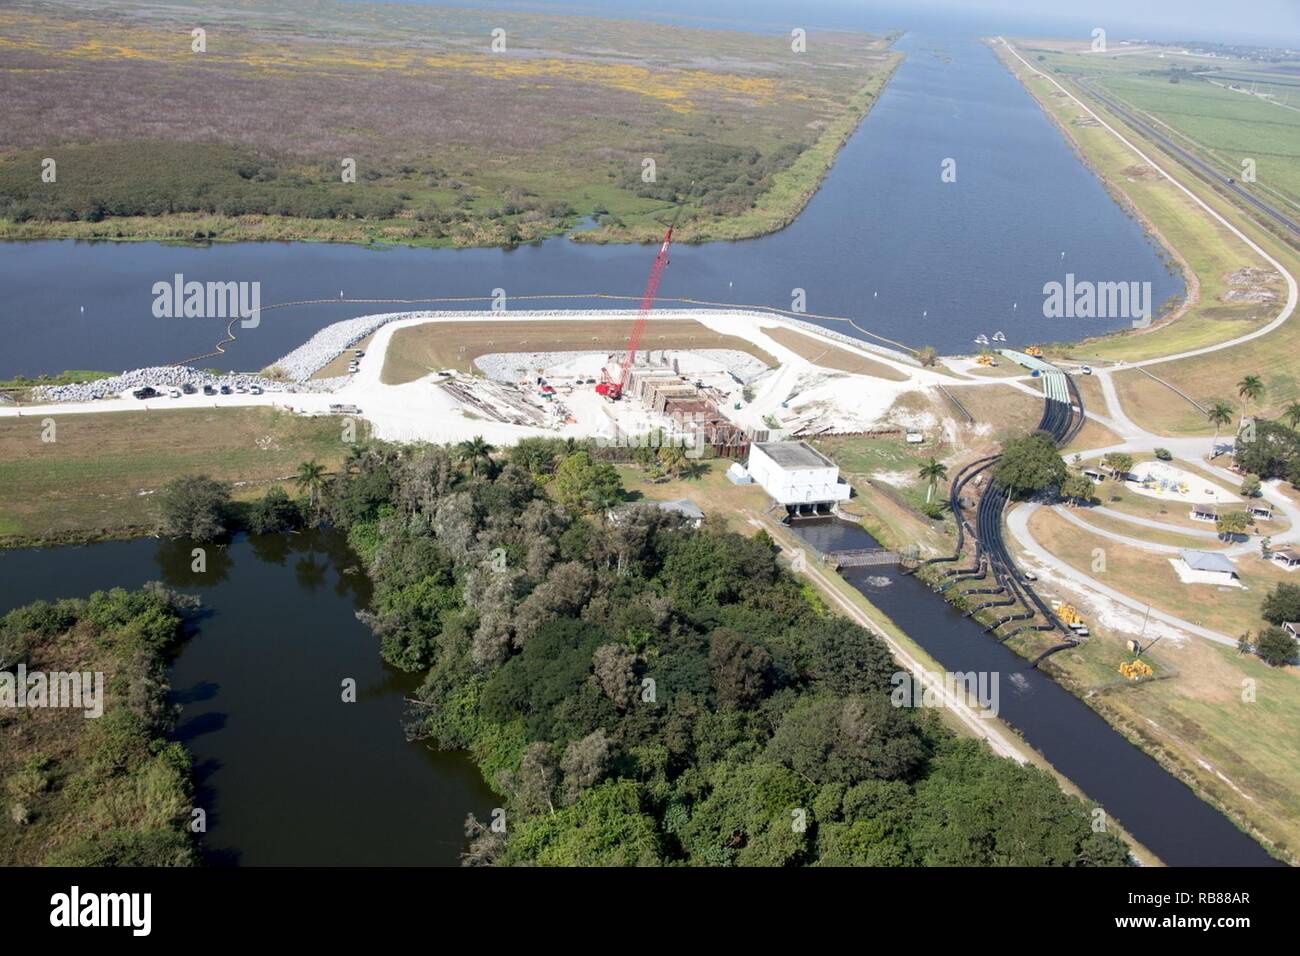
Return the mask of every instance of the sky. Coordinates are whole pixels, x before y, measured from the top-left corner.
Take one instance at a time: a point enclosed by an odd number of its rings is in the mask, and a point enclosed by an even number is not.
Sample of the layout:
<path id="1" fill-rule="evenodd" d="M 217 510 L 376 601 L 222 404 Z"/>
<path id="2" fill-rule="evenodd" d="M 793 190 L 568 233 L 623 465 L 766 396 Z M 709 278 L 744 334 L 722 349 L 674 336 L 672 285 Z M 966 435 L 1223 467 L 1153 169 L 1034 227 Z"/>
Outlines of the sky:
<path id="1" fill-rule="evenodd" d="M 1135 0 L 928 0 L 920 0 L 914 5 L 949 9 L 968 15 L 1015 18 L 1032 18 L 1048 12 L 1059 17 L 1106 27 L 1108 22 L 1142 27 L 1181 39 L 1230 39 L 1240 37 L 1254 38 L 1270 44 L 1290 42 L 1300 47 L 1300 0 Z M 833 5 L 870 6 L 858 0 L 827 0 Z"/>
<path id="2" fill-rule="evenodd" d="M 443 5 L 581 12 L 609 16 L 687 22 L 718 18 L 754 24 L 785 24 L 796 20 L 808 27 L 874 30 L 893 29 L 991 34 L 1088 37 L 1094 27 L 1103 27 L 1112 38 L 1256 43 L 1260 45 L 1300 49 L 1300 0 L 707 0 L 443 0 Z M 407 0 L 411 2 L 438 2 L 434 0 Z"/>

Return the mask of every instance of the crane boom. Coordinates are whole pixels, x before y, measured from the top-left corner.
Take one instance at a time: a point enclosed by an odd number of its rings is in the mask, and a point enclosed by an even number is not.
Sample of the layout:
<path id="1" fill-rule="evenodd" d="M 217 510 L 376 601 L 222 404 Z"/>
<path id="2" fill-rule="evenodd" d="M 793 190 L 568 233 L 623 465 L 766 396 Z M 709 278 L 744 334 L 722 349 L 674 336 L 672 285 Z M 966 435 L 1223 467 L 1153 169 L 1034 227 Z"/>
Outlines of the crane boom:
<path id="1" fill-rule="evenodd" d="M 651 269 L 639 306 L 638 315 L 628 340 L 628 346 L 617 380 L 612 379 L 607 370 L 602 370 L 602 381 L 596 387 L 597 392 L 611 401 L 619 400 L 628 383 L 629 377 L 650 312 L 653 307 L 661 279 L 669 261 L 669 255 L 673 234 L 682 210 L 680 204 L 672 221 L 668 227 Z"/>

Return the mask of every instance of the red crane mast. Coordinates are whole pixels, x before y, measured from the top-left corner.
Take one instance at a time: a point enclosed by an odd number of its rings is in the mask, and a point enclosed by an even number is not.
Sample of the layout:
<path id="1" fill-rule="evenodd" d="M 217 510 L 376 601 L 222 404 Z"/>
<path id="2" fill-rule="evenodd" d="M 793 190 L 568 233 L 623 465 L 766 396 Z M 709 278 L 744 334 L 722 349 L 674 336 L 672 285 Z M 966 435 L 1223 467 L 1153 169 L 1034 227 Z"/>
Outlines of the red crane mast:
<path id="1" fill-rule="evenodd" d="M 666 232 L 651 269 L 639 307 L 638 315 L 628 340 L 628 347 L 617 380 L 611 378 L 608 369 L 602 369 L 602 380 L 596 387 L 596 391 L 610 401 L 618 401 L 628 383 L 630 373 L 649 314 L 653 306 L 661 279 L 669 260 L 669 253 L 674 230 L 683 209 L 680 205 Z"/>

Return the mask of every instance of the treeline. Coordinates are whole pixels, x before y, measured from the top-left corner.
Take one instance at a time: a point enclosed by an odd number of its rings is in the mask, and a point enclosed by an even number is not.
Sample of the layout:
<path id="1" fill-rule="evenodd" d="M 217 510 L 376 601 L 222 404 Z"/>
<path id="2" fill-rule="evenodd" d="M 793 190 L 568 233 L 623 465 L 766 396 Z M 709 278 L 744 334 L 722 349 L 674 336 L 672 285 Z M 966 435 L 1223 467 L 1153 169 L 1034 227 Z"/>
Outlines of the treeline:
<path id="1" fill-rule="evenodd" d="M 357 183 L 343 183 L 338 161 L 287 167 L 269 159 L 232 146 L 157 142 L 65 147 L 53 151 L 56 181 L 44 182 L 41 177 L 43 154 L 28 152 L 0 160 L 0 217 L 16 221 L 100 221 L 112 217 L 156 217 L 179 212 L 231 216 L 262 215 L 320 219 L 408 219 L 429 236 L 441 236 L 456 225 L 518 219 L 521 225 L 544 223 L 558 227 L 574 212 L 567 203 L 540 200 L 515 190 L 490 207 L 471 209 L 473 200 L 460 183 L 439 167 L 403 164 L 386 167 L 360 165 L 356 171 Z M 441 206 L 416 194 L 435 187 L 457 191 L 457 201 Z"/>
<path id="2" fill-rule="evenodd" d="M 166 656 L 181 638 L 184 618 L 196 603 L 154 584 L 137 591 L 113 590 L 93 593 L 88 600 L 39 601 L 0 617 L 0 671 L 16 675 L 20 666 L 30 672 L 101 672 L 104 676 L 103 716 L 87 718 L 81 708 L 0 708 L 0 781 L 3 785 L 4 814 L 0 822 L 0 865 L 115 866 L 171 866 L 197 863 L 197 848 L 190 826 L 193 805 L 190 756 L 182 744 L 169 741 L 174 712 L 167 700 Z"/>
<path id="3" fill-rule="evenodd" d="M 759 197 L 772 186 L 772 176 L 792 165 L 807 146 L 802 143 L 788 143 L 766 153 L 752 147 L 742 147 L 700 141 L 665 145 L 662 151 L 665 157 L 657 164 L 655 182 L 643 182 L 641 165 L 629 166 L 623 172 L 618 184 L 638 196 L 673 203 L 680 199 L 704 214 L 716 216 L 736 215 L 752 208 Z"/>
<path id="4" fill-rule="evenodd" d="M 1288 480 L 1293 487 L 1300 488 L 1300 433 L 1295 429 L 1300 422 L 1300 406 L 1296 406 L 1295 411 L 1288 416 L 1289 426 L 1281 421 L 1261 418 L 1256 418 L 1239 433 L 1234 444 L 1234 462 L 1239 469 L 1264 479 L 1280 478 Z"/>
<path id="5" fill-rule="evenodd" d="M 617 504 L 622 495 L 616 469 L 560 442 L 536 438 L 495 457 L 481 441 L 456 447 L 367 445 L 320 487 L 319 516 L 347 531 L 376 582 L 369 622 L 388 662 L 424 675 L 408 731 L 442 748 L 468 750 L 500 797 L 503 816 L 468 822 L 467 863 L 575 865 L 1119 865 L 1127 859 L 1121 840 L 1091 828 L 1088 804 L 1062 793 L 1050 775 L 994 756 L 980 743 L 953 738 L 933 713 L 893 705 L 891 679 L 897 669 L 882 641 L 826 609 L 815 590 L 780 569 L 768 535 L 741 536 L 711 517 L 698 531 L 658 508 Z"/>

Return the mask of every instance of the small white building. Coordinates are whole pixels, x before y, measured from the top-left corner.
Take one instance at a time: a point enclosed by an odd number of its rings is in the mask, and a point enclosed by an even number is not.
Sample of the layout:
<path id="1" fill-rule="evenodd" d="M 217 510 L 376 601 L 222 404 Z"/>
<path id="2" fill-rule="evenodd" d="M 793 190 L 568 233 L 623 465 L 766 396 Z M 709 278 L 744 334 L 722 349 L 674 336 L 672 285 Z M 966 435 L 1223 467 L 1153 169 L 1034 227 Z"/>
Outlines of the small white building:
<path id="1" fill-rule="evenodd" d="M 1223 553 L 1199 551 L 1185 549 L 1180 552 L 1180 558 L 1170 560 L 1181 582 L 1185 584 L 1211 584 L 1221 586 L 1241 587 L 1234 564 Z"/>
<path id="2" fill-rule="evenodd" d="M 1300 567 L 1300 550 L 1288 548 L 1272 552 L 1271 559 L 1278 566 L 1288 571 L 1295 570 Z"/>
<path id="3" fill-rule="evenodd" d="M 727 478 L 734 484 L 741 485 L 753 484 L 754 480 L 739 462 L 733 462 L 728 469 L 726 473 Z"/>
<path id="4" fill-rule="evenodd" d="M 785 506 L 787 511 L 809 513 L 828 509 L 852 496 L 850 486 L 839 479 L 838 468 L 831 460 L 804 442 L 767 442 L 751 444 L 747 472 L 777 503 Z"/>

